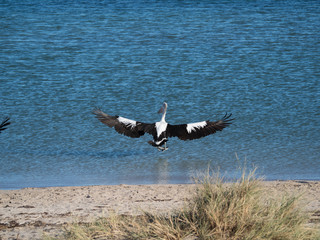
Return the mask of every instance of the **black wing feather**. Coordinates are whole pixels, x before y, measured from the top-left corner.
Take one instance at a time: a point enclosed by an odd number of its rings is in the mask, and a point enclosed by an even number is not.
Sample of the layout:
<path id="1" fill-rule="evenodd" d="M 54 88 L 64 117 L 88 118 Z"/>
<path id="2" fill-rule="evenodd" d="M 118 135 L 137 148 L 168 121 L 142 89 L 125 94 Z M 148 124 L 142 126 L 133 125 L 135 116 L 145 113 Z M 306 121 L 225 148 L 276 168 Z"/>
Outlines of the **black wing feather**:
<path id="1" fill-rule="evenodd" d="M 172 125 L 168 124 L 168 137 L 177 137 L 182 140 L 191 140 L 201 138 L 217 132 L 217 131 L 221 131 L 226 127 L 231 124 L 231 121 L 235 120 L 229 118 L 233 115 L 232 114 L 228 114 L 226 113 L 222 119 L 217 121 L 206 121 L 206 125 L 202 127 L 195 128 L 190 132 L 187 131 L 187 124 L 176 125 Z"/>
<path id="2" fill-rule="evenodd" d="M 97 108 L 97 109 L 93 110 L 93 114 L 95 114 L 97 119 L 104 124 L 110 127 L 114 127 L 114 128 L 118 133 L 134 138 L 138 138 L 142 136 L 146 133 L 153 134 L 153 130 L 151 129 L 154 129 L 154 124 L 149 124 L 131 120 L 129 120 L 135 122 L 135 125 L 133 125 L 128 122 L 127 123 L 119 121 L 119 116 L 112 116 L 105 113 L 101 110 Z"/>
<path id="3" fill-rule="evenodd" d="M 6 125 L 7 126 L 11 124 L 9 121 L 10 119 L 8 116 L 0 125 L 0 134 L 1 132 L 2 131 L 6 129 Z"/>

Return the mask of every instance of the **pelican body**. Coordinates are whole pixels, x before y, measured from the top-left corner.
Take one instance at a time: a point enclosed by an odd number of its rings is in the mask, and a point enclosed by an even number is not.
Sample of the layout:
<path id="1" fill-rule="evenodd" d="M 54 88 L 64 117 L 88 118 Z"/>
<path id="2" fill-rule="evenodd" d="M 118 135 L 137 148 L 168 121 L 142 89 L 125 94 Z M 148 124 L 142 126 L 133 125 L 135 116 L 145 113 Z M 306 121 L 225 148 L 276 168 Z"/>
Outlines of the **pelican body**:
<path id="1" fill-rule="evenodd" d="M 104 124 L 110 127 L 114 127 L 117 132 L 133 138 L 137 138 L 142 136 L 147 133 L 153 136 L 153 141 L 148 141 L 149 144 L 155 147 L 160 151 L 164 151 L 168 149 L 166 145 L 169 137 L 177 137 L 182 140 L 191 140 L 201 138 L 219 131 L 231 124 L 232 119 L 230 119 L 232 114 L 226 114 L 221 120 L 215 121 L 205 121 L 193 123 L 176 125 L 172 125 L 167 123 L 165 119 L 168 105 L 165 101 L 158 113 L 162 113 L 161 121 L 154 123 L 145 123 L 133 120 L 128 119 L 120 116 L 112 116 L 105 113 L 97 108 L 93 112 L 100 121 Z"/>

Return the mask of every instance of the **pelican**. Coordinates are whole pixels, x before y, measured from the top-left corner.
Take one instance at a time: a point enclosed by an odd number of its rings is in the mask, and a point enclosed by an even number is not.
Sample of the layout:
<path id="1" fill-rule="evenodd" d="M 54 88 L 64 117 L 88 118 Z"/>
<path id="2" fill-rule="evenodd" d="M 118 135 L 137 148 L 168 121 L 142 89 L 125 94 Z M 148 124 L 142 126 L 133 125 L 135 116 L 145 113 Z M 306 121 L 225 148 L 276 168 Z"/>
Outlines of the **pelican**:
<path id="1" fill-rule="evenodd" d="M 9 123 L 10 118 L 8 116 L 7 119 L 6 117 L 0 125 L 0 134 L 1 132 L 2 131 L 6 129 L 6 126 L 10 125 L 10 121 Z"/>
<path id="2" fill-rule="evenodd" d="M 105 113 L 101 110 L 97 108 L 93 110 L 93 114 L 95 114 L 97 119 L 104 124 L 112 128 L 113 127 L 118 133 L 134 138 L 138 138 L 142 136 L 147 133 L 153 136 L 153 141 L 148 141 L 149 144 L 156 148 L 160 151 L 164 151 L 168 149 L 166 144 L 169 137 L 177 137 L 182 140 L 191 140 L 201 138 L 222 130 L 226 127 L 231 124 L 232 119 L 230 119 L 231 115 L 226 113 L 222 119 L 217 121 L 205 121 L 193 123 L 176 125 L 172 125 L 167 123 L 165 119 L 168 105 L 165 101 L 158 112 L 162 114 L 161 120 L 155 123 L 145 123 L 129 119 L 119 116 L 112 116 Z"/>

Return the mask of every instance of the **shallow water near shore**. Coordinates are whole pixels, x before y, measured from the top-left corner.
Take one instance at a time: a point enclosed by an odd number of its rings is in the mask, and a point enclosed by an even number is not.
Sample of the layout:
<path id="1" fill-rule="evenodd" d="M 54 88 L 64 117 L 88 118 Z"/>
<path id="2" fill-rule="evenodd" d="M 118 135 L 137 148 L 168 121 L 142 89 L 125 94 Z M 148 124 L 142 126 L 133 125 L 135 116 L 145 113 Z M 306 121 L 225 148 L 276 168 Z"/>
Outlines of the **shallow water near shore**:
<path id="1" fill-rule="evenodd" d="M 209 166 L 217 168 L 231 178 L 237 175 L 237 167 L 244 164 L 249 168 L 258 167 L 258 175 L 263 175 L 267 180 L 280 179 L 299 179 L 320 180 L 320 32 L 320 1 L 295 1 L 286 2 L 272 1 L 204 1 L 197 3 L 192 1 L 154 2 L 149 3 L 124 1 L 120 2 L 97 1 L 87 2 L 70 1 L 66 3 L 57 1 L 9 1 L 0 4 L 0 97 L 0 119 L 10 115 L 12 124 L 0 134 L 0 189 L 32 187 L 116 184 L 189 183 L 198 171 L 204 171 Z M 233 113 L 234 124 L 220 132 L 202 139 L 187 142 L 172 138 L 168 143 L 169 151 L 160 152 L 146 143 L 152 138 L 146 135 L 138 139 L 132 139 L 118 134 L 98 121 L 90 112 L 96 105 L 107 113 L 145 122 L 159 121 L 160 117 L 157 112 L 164 100 L 168 103 L 167 122 L 177 124 L 219 119 L 227 112 Z"/>

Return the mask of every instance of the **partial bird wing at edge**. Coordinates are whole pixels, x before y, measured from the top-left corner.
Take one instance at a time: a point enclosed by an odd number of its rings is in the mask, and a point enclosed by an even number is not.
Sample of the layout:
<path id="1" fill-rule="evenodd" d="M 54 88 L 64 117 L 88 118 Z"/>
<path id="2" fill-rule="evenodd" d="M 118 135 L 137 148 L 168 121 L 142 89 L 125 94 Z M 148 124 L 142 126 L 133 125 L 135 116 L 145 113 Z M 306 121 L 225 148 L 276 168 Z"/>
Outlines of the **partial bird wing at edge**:
<path id="1" fill-rule="evenodd" d="M 6 129 L 7 128 L 5 127 L 11 124 L 9 121 L 11 119 L 8 117 L 6 118 L 5 119 L 0 125 L 0 134 L 1 132 L 2 131 Z"/>
<path id="2" fill-rule="evenodd" d="M 231 121 L 235 120 L 230 118 L 232 114 L 228 114 L 226 113 L 222 119 L 217 121 L 206 121 L 188 124 L 174 125 L 172 125 L 168 124 L 168 137 L 177 137 L 182 140 L 191 140 L 201 138 L 217 132 L 217 131 L 221 131 L 226 127 L 231 124 Z"/>

